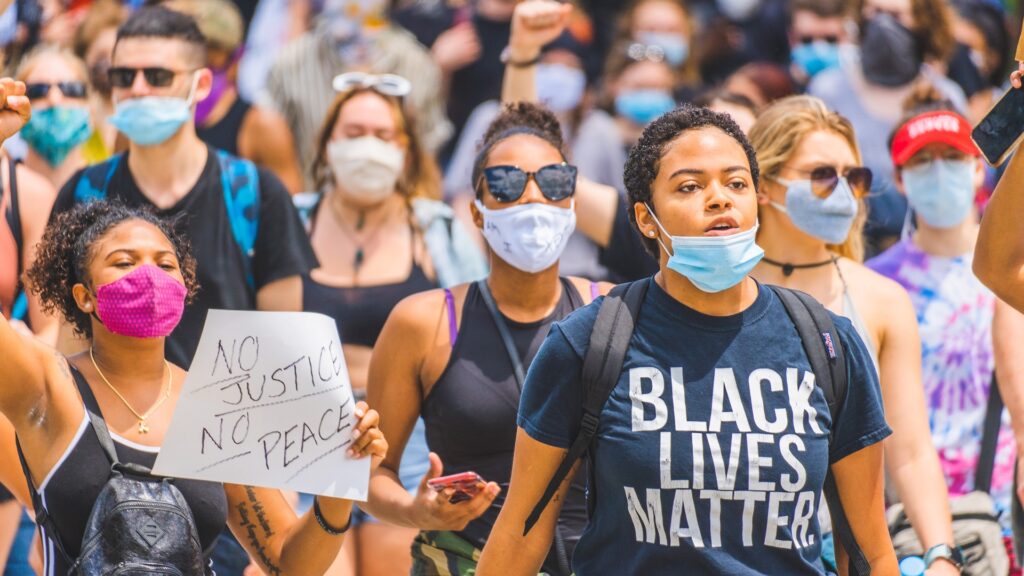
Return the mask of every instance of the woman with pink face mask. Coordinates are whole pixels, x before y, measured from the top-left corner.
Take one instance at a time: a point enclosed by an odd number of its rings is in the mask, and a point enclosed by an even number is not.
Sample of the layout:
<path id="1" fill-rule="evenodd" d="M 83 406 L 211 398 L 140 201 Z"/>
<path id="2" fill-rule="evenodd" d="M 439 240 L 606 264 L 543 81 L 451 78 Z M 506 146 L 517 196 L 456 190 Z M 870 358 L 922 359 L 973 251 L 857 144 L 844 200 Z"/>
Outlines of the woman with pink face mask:
<path id="1" fill-rule="evenodd" d="M 5 318 L 0 321 L 0 411 L 11 422 L 23 455 L 24 474 L 16 465 L 0 469 L 0 480 L 19 496 L 23 504 L 34 503 L 41 528 L 45 574 L 67 573 L 72 565 L 97 561 L 98 547 L 110 558 L 136 546 L 137 537 L 125 532 L 101 532 L 107 546 L 85 546 L 94 504 L 130 474 L 145 491 L 171 491 L 179 505 L 176 513 L 186 517 L 188 530 L 174 530 L 159 513 L 162 502 L 146 502 L 141 513 L 150 515 L 150 523 L 137 530 L 150 546 L 133 561 L 174 566 L 186 574 L 210 573 L 208 552 L 226 523 L 266 573 L 323 574 L 340 551 L 353 502 L 331 498 L 318 498 L 313 510 L 298 519 L 278 490 L 178 479 L 169 484 L 138 470 L 151 468 L 163 442 L 186 377 L 184 370 L 164 360 L 165 338 L 177 326 L 187 301 L 196 293 L 196 263 L 187 244 L 170 223 L 146 211 L 98 201 L 57 216 L 39 244 L 37 260 L 28 273 L 29 283 L 47 311 L 60 315 L 89 342 L 88 351 L 66 358 L 34 339 L 17 334 Z M 377 427 L 378 415 L 360 402 L 354 411 L 359 421 L 353 435 L 352 456 L 372 457 L 373 467 L 385 456 L 387 445 Z M 18 462 L 12 430 L 0 433 L 4 462 Z M 263 529 L 252 529 L 257 517 Z"/>

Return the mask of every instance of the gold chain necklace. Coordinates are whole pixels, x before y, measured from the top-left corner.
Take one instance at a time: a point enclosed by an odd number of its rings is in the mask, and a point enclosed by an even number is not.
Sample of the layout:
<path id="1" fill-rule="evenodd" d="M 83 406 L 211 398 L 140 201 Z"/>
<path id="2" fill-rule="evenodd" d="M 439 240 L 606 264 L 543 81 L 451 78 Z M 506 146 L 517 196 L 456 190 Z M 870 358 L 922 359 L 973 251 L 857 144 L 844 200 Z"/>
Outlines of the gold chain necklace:
<path id="1" fill-rule="evenodd" d="M 166 391 L 146 413 L 141 415 L 132 407 L 124 396 L 113 386 L 100 369 L 95 359 L 92 346 L 90 349 L 90 357 L 93 365 L 96 371 L 104 382 L 115 394 L 139 421 L 138 428 L 138 433 L 143 434 L 148 433 L 150 429 L 146 421 L 167 399 L 170 395 L 172 388 L 173 373 L 168 361 L 165 358 L 165 365 L 167 369 L 168 375 Z"/>

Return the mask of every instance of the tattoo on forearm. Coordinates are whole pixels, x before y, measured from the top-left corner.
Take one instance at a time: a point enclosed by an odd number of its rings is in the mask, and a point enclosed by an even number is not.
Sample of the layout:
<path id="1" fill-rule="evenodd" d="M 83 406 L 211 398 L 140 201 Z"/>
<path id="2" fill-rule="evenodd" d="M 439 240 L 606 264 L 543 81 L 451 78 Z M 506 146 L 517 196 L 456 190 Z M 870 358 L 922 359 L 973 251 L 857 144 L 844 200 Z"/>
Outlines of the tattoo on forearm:
<path id="1" fill-rule="evenodd" d="M 241 527 L 245 530 L 249 543 L 263 565 L 268 576 L 280 576 L 282 572 L 281 568 L 275 564 L 269 556 L 263 539 L 259 538 L 257 534 L 257 526 L 250 520 L 249 509 L 245 502 L 239 502 L 236 507 L 239 515 Z M 250 494 L 250 501 L 254 497 Z"/>
<path id="2" fill-rule="evenodd" d="M 274 532 L 271 527 L 264 508 L 253 487 L 246 486 L 245 488 L 248 499 L 253 506 L 257 521 L 261 527 L 266 537 L 274 536 Z"/>

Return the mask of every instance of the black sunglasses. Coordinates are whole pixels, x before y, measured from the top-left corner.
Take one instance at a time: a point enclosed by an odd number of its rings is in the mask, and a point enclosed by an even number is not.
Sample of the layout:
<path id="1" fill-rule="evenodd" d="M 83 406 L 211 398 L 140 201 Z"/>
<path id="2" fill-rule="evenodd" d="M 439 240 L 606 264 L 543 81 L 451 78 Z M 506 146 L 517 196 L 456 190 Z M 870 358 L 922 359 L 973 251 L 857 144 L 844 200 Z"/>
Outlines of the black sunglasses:
<path id="1" fill-rule="evenodd" d="M 542 167 L 535 172 L 528 172 L 514 166 L 495 166 L 484 169 L 482 178 L 486 181 L 489 192 L 498 202 L 509 203 L 517 201 L 523 194 L 530 179 L 534 180 L 544 197 L 552 201 L 561 201 L 574 195 L 577 175 L 577 167 L 563 162 Z"/>
<path id="2" fill-rule="evenodd" d="M 30 83 L 26 84 L 26 95 L 29 100 L 34 100 L 44 98 L 49 94 L 51 87 L 56 86 L 65 98 L 81 99 L 85 98 L 87 94 L 87 88 L 85 83 L 76 81 L 66 81 L 68 82 L 45 83 Z"/>
<path id="3" fill-rule="evenodd" d="M 817 41 L 822 40 L 829 44 L 837 44 L 839 40 L 838 36 L 834 35 L 826 35 L 817 37 L 813 36 L 803 36 L 798 39 L 801 44 L 811 44 Z"/>
<path id="4" fill-rule="evenodd" d="M 138 73 L 142 72 L 146 81 L 151 87 L 158 88 L 162 88 L 170 86 L 173 82 L 175 77 L 184 71 L 176 71 L 160 67 L 133 68 L 127 67 L 114 67 L 109 69 L 108 76 L 111 86 L 117 88 L 130 88 L 133 84 Z"/>

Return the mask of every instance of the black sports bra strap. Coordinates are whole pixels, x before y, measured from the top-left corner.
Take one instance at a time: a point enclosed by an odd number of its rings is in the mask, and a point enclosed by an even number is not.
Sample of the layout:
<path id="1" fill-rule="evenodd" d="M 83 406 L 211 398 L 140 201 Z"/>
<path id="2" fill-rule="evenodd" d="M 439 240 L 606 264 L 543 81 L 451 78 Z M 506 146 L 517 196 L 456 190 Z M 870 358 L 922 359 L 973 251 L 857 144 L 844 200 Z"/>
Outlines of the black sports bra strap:
<path id="1" fill-rule="evenodd" d="M 103 417 L 97 401 L 88 383 L 79 370 L 69 363 L 70 368 L 76 385 L 82 398 L 89 419 L 92 427 L 102 448 L 112 465 L 117 465 L 119 462 L 111 435 Z"/>

